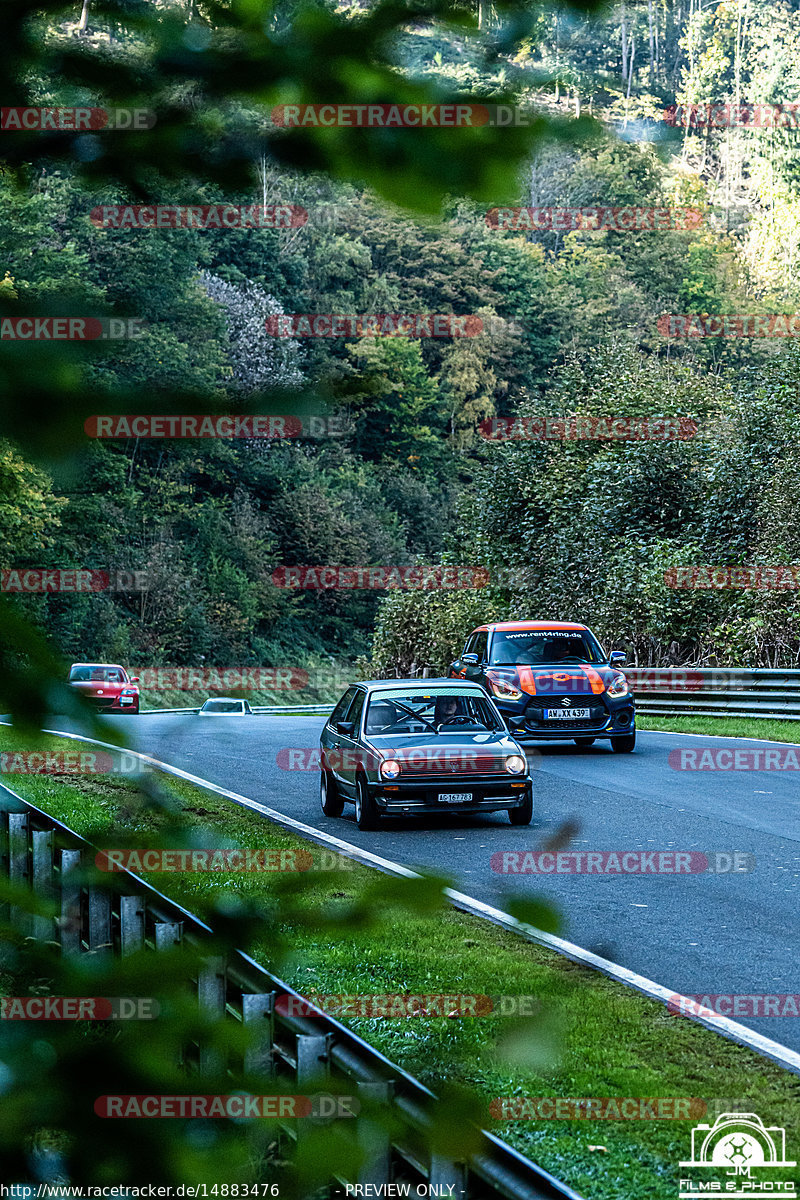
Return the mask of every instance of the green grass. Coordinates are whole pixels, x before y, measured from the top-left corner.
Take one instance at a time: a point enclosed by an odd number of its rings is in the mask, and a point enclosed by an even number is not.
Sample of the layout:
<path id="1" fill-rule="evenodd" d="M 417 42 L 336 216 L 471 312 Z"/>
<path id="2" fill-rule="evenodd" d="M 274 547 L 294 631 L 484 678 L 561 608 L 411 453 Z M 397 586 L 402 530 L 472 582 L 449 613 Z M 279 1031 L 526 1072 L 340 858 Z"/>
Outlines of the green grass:
<path id="1" fill-rule="evenodd" d="M 673 717 L 646 715 L 637 712 L 636 723 L 638 729 L 679 733 L 689 733 L 720 737 L 731 737 L 800 743 L 800 721 L 790 721 L 767 718 L 688 716 Z"/>
<path id="2" fill-rule="evenodd" d="M 787 1128 L 787 1146 L 800 1146 L 800 1079 L 765 1059 L 667 1011 L 664 1006 L 526 940 L 448 906 L 407 908 L 398 902 L 403 883 L 350 863 L 347 870 L 310 871 L 300 875 L 150 875 L 151 884 L 199 914 L 222 893 L 258 902 L 266 911 L 250 953 L 302 992 L 524 995 L 535 997 L 540 1013 L 521 1022 L 495 1015 L 473 1018 L 354 1019 L 344 1022 L 436 1091 L 458 1084 L 469 1085 L 487 1104 L 495 1096 L 740 1098 L 767 1123 Z M 295 848 L 304 845 L 297 836 L 222 798 L 171 777 L 155 776 L 162 804 L 148 802 L 130 781 L 111 776 L 57 777 L 7 776 L 8 785 L 100 846 L 153 846 L 172 820 L 171 845 Z M 688 1154 L 691 1121 L 492 1122 L 486 1125 L 591 1200 L 674 1200 L 678 1187 L 678 1162 Z M 2 749 L 19 748 L 19 737 L 3 729 Z M 48 748 L 74 749 L 75 743 L 48 738 Z M 318 859 L 321 849 L 304 843 Z"/>

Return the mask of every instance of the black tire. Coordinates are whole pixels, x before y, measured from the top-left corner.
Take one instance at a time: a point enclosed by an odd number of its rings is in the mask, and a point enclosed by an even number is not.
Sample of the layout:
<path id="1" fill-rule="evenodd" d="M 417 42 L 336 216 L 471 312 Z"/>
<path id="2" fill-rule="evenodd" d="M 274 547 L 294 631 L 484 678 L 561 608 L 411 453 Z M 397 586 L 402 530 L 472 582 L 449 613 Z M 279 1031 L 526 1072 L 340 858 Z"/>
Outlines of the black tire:
<path id="1" fill-rule="evenodd" d="M 593 737 L 578 737 L 573 739 L 576 746 L 580 748 L 587 748 L 593 745 L 596 739 Z"/>
<path id="2" fill-rule="evenodd" d="M 636 736 L 635 732 L 632 734 L 614 737 L 611 738 L 612 750 L 616 753 L 630 753 L 635 749 Z"/>
<path id="3" fill-rule="evenodd" d="M 533 816 L 533 799 L 532 790 L 529 789 L 526 795 L 525 800 L 522 806 L 508 810 L 510 822 L 512 826 L 525 826 L 530 824 Z"/>
<path id="4" fill-rule="evenodd" d="M 330 817 L 341 817 L 344 807 L 344 803 L 334 780 L 330 772 L 323 768 L 320 773 L 320 800 L 323 813 Z"/>
<path id="5" fill-rule="evenodd" d="M 357 827 L 361 830 L 368 831 L 377 829 L 379 820 L 379 813 L 374 799 L 370 794 L 364 776 L 358 776 L 356 783 L 356 794 L 355 807 Z"/>

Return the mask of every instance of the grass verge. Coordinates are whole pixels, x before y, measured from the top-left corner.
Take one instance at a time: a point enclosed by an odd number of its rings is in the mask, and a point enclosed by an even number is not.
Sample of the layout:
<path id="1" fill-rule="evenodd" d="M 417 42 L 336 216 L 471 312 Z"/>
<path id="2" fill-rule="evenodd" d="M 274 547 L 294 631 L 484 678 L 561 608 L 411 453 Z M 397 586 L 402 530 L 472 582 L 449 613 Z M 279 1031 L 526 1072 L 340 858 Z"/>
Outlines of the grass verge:
<path id="1" fill-rule="evenodd" d="M 437 1092 L 452 1083 L 470 1086 L 488 1104 L 494 1097 L 655 1097 L 702 1098 L 710 1104 L 710 1119 L 731 1106 L 757 1112 L 766 1123 L 787 1127 L 787 1148 L 800 1145 L 800 1078 L 605 977 L 447 905 L 404 907 L 386 876 L 345 861 L 341 869 L 311 870 L 300 876 L 261 874 L 146 874 L 152 885 L 200 915 L 221 895 L 260 903 L 265 915 L 250 954 L 306 994 L 458 994 L 532 997 L 537 1013 L 520 1021 L 497 1014 L 472 1018 L 346 1019 L 346 1023 Z M 252 812 L 181 780 L 155 774 L 160 803 L 144 795 L 131 780 L 116 776 L 6 776 L 8 785 L 101 847 L 169 845 L 290 849 L 306 846 L 318 862 L 323 851 Z M 491 1122 L 486 1125 L 591 1200 L 675 1200 L 680 1160 L 687 1157 L 692 1120 Z M 74 751 L 76 742 L 49 737 L 36 748 Z M 2 749 L 28 749 L 11 730 L 1 730 Z"/>
<path id="2" fill-rule="evenodd" d="M 641 714 L 637 712 L 636 721 L 637 728 L 642 731 L 657 731 L 698 734 L 708 736 L 741 738 L 796 743 L 800 743 L 800 721 L 789 721 L 767 718 L 689 716 L 671 717 Z"/>

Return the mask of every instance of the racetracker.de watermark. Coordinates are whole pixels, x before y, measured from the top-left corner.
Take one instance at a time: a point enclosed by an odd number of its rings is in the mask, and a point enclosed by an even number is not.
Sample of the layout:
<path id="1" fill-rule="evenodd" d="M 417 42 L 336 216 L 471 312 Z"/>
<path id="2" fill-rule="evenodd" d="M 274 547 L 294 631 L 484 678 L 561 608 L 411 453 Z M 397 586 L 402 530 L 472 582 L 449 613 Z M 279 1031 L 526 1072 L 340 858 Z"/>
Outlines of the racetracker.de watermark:
<path id="1" fill-rule="evenodd" d="M 683 1120 L 698 1119 L 706 1114 L 707 1108 L 705 1100 L 697 1098 L 650 1098 L 628 1097 L 584 1098 L 518 1096 L 493 1099 L 490 1105 L 490 1114 L 495 1121 L 532 1120 Z"/>
<path id="2" fill-rule="evenodd" d="M 668 765 L 675 771 L 697 770 L 702 771 L 800 771 L 799 747 L 790 746 L 785 748 L 702 748 L 677 748 L 669 752 Z"/>
<path id="3" fill-rule="evenodd" d="M 0 317 L 0 340 L 29 342 L 34 341 L 94 341 L 136 339 L 143 336 L 146 332 L 143 321 L 137 318 L 58 317 Z"/>
<path id="4" fill-rule="evenodd" d="M 662 314 L 657 321 L 657 329 L 662 336 L 670 338 L 707 338 L 711 337 L 740 338 L 776 338 L 800 336 L 800 314 Z"/>
<path id="5" fill-rule="evenodd" d="M 92 132 L 128 130 L 138 131 L 152 128 L 156 123 L 156 115 L 152 110 L 139 108 L 61 107 L 1 107 L 0 112 L 0 131 Z"/>
<path id="6" fill-rule="evenodd" d="M 158 1001 L 150 997 L 72 997 L 40 995 L 23 997 L 0 997 L 0 1020 L 83 1021 L 112 1020 L 155 1020 L 161 1011 Z"/>
<path id="7" fill-rule="evenodd" d="M 793 102 L 782 104 L 738 104 L 722 102 L 686 105 L 671 105 L 663 110 L 663 121 L 670 126 L 689 128 L 732 128 L 737 127 L 767 129 L 800 129 L 800 104 Z"/>
<path id="8" fill-rule="evenodd" d="M 668 1001 L 667 1007 L 669 1011 L 683 1015 L 707 1017 L 712 1014 L 730 1017 L 762 1018 L 779 1017 L 800 1017 L 800 994 L 673 994 Z"/>
<path id="9" fill-rule="evenodd" d="M 381 993 L 352 995 L 311 993 L 304 997 L 284 995 L 276 1001 L 276 1011 L 287 1016 L 319 1017 L 324 1014 L 342 1019 L 355 1018 L 391 1020 L 414 1018 L 454 1018 L 496 1016 L 516 1017 L 537 1015 L 543 1007 L 538 997 L 531 995 L 515 995 L 493 996 L 482 994 L 391 994 Z"/>
<path id="10" fill-rule="evenodd" d="M 629 233 L 646 231 L 693 230 L 703 224 L 702 210 L 689 208 L 650 208 L 593 206 L 581 208 L 527 207 L 502 208 L 495 207 L 488 210 L 485 217 L 486 224 L 492 228 L 516 231 L 546 231 L 567 232 L 575 230 L 592 230 Z"/>
<path id="11" fill-rule="evenodd" d="M 296 565 L 278 567 L 271 573 L 271 580 L 276 587 L 292 590 L 327 590 L 386 589 L 453 590 L 486 587 L 491 578 L 486 568 L 450 565 L 376 566 Z"/>
<path id="12" fill-rule="evenodd" d="M 0 774 L 51 775 L 73 774 L 77 775 L 108 774 L 138 774 L 141 768 L 137 759 L 123 751 L 113 755 L 107 752 L 77 751 L 0 751 Z"/>
<path id="13" fill-rule="evenodd" d="M 171 849 L 108 849 L 97 852 L 95 864 L 99 870 L 113 873 L 124 871 L 156 873 L 278 873 L 283 872 L 292 873 L 308 871 L 315 865 L 311 851 L 299 848 L 287 849 L 237 848 L 197 849 Z"/>
<path id="14" fill-rule="evenodd" d="M 563 418 L 546 417 L 524 418 L 487 418 L 478 425 L 482 437 L 489 441 L 525 440 L 560 441 L 579 440 L 662 441 L 690 439 L 696 435 L 699 426 L 692 419 L 684 417 L 671 417 L 571 416 Z"/>
<path id="15" fill-rule="evenodd" d="M 267 336 L 279 338 L 357 338 L 374 336 L 443 339 L 479 336 L 485 332 L 483 318 L 470 314 L 462 315 L 435 313 L 366 313 L 362 314 L 342 313 L 293 313 L 268 316 L 265 322 Z"/>
<path id="16" fill-rule="evenodd" d="M 248 415 L 219 414 L 213 415 L 107 414 L 90 416 L 84 423 L 84 430 L 88 437 L 115 439 L 191 439 L 200 438 L 239 439 L 273 439 L 342 437 L 350 430 L 350 420 L 343 414 L 313 415 L 289 415 L 254 414 Z"/>
<path id="17" fill-rule="evenodd" d="M 274 126 L 287 129 L 300 128 L 332 128 L 336 127 L 373 129 L 396 128 L 411 128 L 528 127 L 540 119 L 536 114 L 513 105 L 501 104 L 454 103 L 435 104 L 389 103 L 354 104 L 323 103 L 319 104 L 287 104 L 275 106 L 270 115 Z"/>
<path id="18" fill-rule="evenodd" d="M 755 857 L 749 853 L 721 851 L 713 852 L 685 851 L 586 851 L 540 852 L 514 850 L 494 852 L 489 860 L 493 872 L 503 874 L 630 875 L 680 875 L 748 873 L 755 869 Z"/>
<path id="19" fill-rule="evenodd" d="M 309 676 L 306 670 L 296 668 L 236 667 L 203 668 L 185 667 L 166 667 L 134 669 L 133 674 L 137 675 L 142 689 L 161 690 L 226 692 L 301 690 L 309 686 Z"/>
<path id="20" fill-rule="evenodd" d="M 800 564 L 792 565 L 786 564 L 742 566 L 696 564 L 669 568 L 664 573 L 663 578 L 668 587 L 678 589 L 722 590 L 727 589 L 781 590 L 796 589 L 800 586 Z"/>
<path id="21" fill-rule="evenodd" d="M 261 205 L 238 205 L 224 204 L 179 206 L 166 205 L 119 205 L 95 207 L 90 214 L 90 221 L 98 228 L 123 229 L 242 229 L 263 228 L 282 229 L 303 227 L 308 221 L 308 211 L 302 206 L 290 204 L 265 206 Z"/>
<path id="22" fill-rule="evenodd" d="M 471 772 L 497 769 L 498 761 L 494 756 L 483 754 L 479 751 L 444 747 L 440 748 L 383 748 L 383 754 L 399 764 L 404 775 L 447 772 Z M 383 760 L 380 754 L 368 750 L 348 749 L 323 750 L 318 747 L 283 747 L 276 756 L 276 765 L 284 771 L 319 771 L 322 767 L 331 770 L 354 771 L 359 767 L 376 769 Z M 541 754 L 529 749 L 529 769 L 539 767 Z"/>
<path id="23" fill-rule="evenodd" d="M 0 570 L 0 593 L 78 593 L 108 591 L 146 591 L 148 586 L 147 571 L 110 571 L 74 568 L 62 569 L 34 568 Z"/>
<path id="24" fill-rule="evenodd" d="M 94 1113 L 101 1118 L 149 1118 L 206 1119 L 215 1118 L 256 1119 L 347 1118 L 357 1116 L 360 1110 L 359 1100 L 354 1096 L 314 1095 L 254 1095 L 236 1093 L 232 1094 L 182 1095 L 151 1094 L 147 1095 L 106 1095 L 98 1097 L 94 1104 Z"/>

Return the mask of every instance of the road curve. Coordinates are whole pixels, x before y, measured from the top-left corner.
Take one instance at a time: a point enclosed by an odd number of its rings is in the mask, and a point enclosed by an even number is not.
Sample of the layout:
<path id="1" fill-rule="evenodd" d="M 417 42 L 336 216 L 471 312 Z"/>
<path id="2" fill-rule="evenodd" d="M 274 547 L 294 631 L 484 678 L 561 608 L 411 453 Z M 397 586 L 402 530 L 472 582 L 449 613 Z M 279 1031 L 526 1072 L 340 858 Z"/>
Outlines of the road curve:
<path id="1" fill-rule="evenodd" d="M 131 747 L 279 810 L 283 813 L 409 867 L 447 874 L 455 888 L 502 909 L 509 894 L 551 898 L 562 911 L 561 936 L 682 994 L 800 994 L 800 774 L 794 770 L 678 771 L 668 761 L 670 750 L 730 747 L 731 739 L 640 732 L 634 755 L 615 755 L 603 742 L 579 754 L 571 744 L 545 746 L 533 756 L 535 816 L 530 828 L 511 828 L 505 813 L 470 817 L 457 815 L 388 822 L 377 832 L 358 831 L 349 805 L 342 819 L 325 818 L 319 806 L 317 771 L 283 769 L 277 764 L 280 750 L 316 747 L 324 718 L 292 716 L 205 719 L 192 716 L 147 714 L 105 720 L 126 732 Z M 750 873 L 673 875 L 499 874 L 492 869 L 491 858 L 497 851 L 536 850 L 569 819 L 581 826 L 568 847 L 574 851 L 667 851 L 738 852 L 755 856 L 755 869 Z M 725 1014 L 781 1044 L 800 1051 L 800 1017 L 754 1018 L 732 1012 Z M 764 750 L 766 743 L 736 739 L 736 747 Z M 63 720 L 49 727 L 78 732 L 75 726 Z"/>

